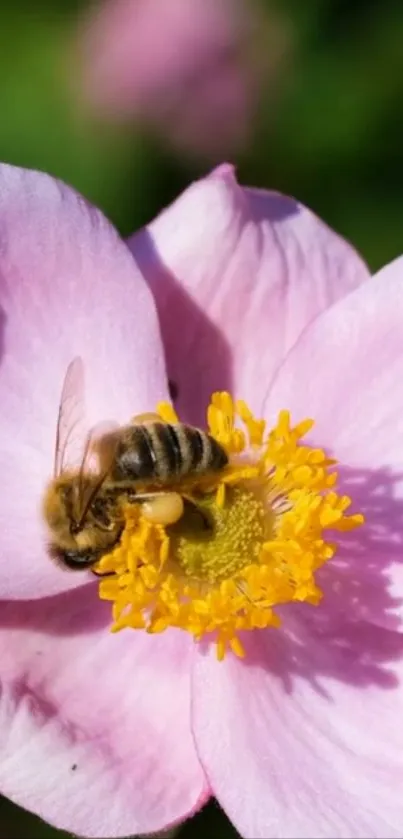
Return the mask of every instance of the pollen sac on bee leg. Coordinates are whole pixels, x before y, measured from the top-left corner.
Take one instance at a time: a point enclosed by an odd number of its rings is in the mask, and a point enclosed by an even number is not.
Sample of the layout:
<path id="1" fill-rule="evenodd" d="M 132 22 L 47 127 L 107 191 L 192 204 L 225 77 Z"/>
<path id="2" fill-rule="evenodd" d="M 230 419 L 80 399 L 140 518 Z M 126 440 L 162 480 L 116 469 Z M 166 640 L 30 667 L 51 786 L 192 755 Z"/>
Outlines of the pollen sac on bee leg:
<path id="1" fill-rule="evenodd" d="M 181 495 L 174 492 L 167 492 L 155 496 L 144 502 L 142 506 L 142 512 L 143 516 L 153 523 L 167 526 L 176 523 L 182 517 L 184 510 L 184 503 Z"/>

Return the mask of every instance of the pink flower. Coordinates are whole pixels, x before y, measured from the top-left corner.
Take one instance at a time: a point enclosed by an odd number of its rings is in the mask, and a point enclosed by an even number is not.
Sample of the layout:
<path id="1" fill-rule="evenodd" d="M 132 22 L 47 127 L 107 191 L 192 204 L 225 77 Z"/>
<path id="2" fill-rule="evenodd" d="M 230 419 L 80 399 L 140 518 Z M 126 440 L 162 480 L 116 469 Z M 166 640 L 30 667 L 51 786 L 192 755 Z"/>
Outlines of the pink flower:
<path id="1" fill-rule="evenodd" d="M 135 260 L 102 216 L 67 188 L 44 175 L 3 166 L 0 171 L 1 433 L 0 437 L 2 566 L 0 574 L 1 792 L 59 827 L 84 836 L 119 836 L 157 831 L 188 817 L 213 793 L 243 837 L 399 837 L 403 821 L 401 789 L 403 746 L 400 722 L 403 641 L 398 622 L 402 596 L 401 549 L 403 526 L 401 491 L 402 458 L 401 361 L 403 349 L 401 259 L 372 279 L 355 251 L 296 201 L 277 194 L 240 188 L 229 165 L 194 185 L 129 243 Z M 317 574 L 325 598 L 316 609 L 302 602 L 283 607 L 283 628 L 246 632 L 244 661 L 230 654 L 219 664 L 212 648 L 194 644 L 189 634 L 172 628 L 158 635 L 129 631 L 109 634 L 110 609 L 98 599 L 96 582 L 54 568 L 47 558 L 38 504 L 52 467 L 54 427 L 63 373 L 72 356 L 82 354 L 88 373 L 88 404 L 91 421 L 110 417 L 122 422 L 168 396 L 154 304 L 142 277 L 146 277 L 157 303 L 169 376 L 178 385 L 177 411 L 195 423 L 214 389 L 226 387 L 270 421 L 285 407 L 297 421 L 309 415 L 316 419 L 312 440 L 336 453 L 342 485 L 366 516 L 366 526 L 344 536 L 337 556 Z"/>
<path id="2" fill-rule="evenodd" d="M 83 83 L 88 101 L 104 115 L 122 119 L 131 116 L 150 125 L 166 139 L 189 149 L 213 155 L 241 146 L 249 134 L 256 105 L 261 58 L 258 46 L 250 47 L 256 17 L 242 0 L 171 0 L 167 3 L 154 0 L 107 0 L 93 10 L 81 34 L 81 48 L 83 55 Z M 276 44 L 285 41 L 277 23 L 272 38 Z M 271 65 L 277 62 L 277 48 L 270 43 Z"/>

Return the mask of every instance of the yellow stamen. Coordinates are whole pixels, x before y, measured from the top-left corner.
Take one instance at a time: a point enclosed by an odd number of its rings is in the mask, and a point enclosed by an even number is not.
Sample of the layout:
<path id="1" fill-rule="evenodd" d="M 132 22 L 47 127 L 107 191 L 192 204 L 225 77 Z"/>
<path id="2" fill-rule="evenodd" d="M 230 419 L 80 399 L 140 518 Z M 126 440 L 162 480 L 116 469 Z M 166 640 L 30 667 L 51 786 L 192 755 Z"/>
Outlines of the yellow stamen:
<path id="1" fill-rule="evenodd" d="M 244 402 L 234 402 L 228 393 L 215 393 L 208 409 L 208 429 L 227 451 L 230 464 L 218 474 L 186 479 L 175 490 L 193 497 L 212 525 L 206 533 L 196 512 L 191 509 L 176 525 L 165 529 L 142 518 L 140 505 L 127 506 L 126 525 L 120 544 L 97 564 L 98 573 L 114 572 L 114 576 L 100 580 L 100 597 L 113 602 L 113 632 L 129 627 L 159 634 L 170 627 L 178 627 L 190 633 L 196 641 L 207 638 L 215 642 L 219 661 L 230 650 L 241 658 L 244 654 L 239 632 L 279 626 L 279 618 L 275 611 L 277 605 L 295 601 L 319 604 L 322 594 L 315 581 L 315 572 L 335 554 L 336 544 L 327 540 L 326 531 L 347 531 L 362 524 L 364 520 L 361 514 L 345 515 L 351 503 L 349 496 L 340 496 L 334 489 L 338 474 L 332 470 L 336 462 L 319 449 L 302 444 L 301 440 L 314 425 L 308 418 L 292 428 L 288 411 L 281 411 L 276 426 L 265 435 L 265 421 L 257 420 Z M 158 405 L 158 413 L 166 422 L 179 422 L 172 405 Z"/>

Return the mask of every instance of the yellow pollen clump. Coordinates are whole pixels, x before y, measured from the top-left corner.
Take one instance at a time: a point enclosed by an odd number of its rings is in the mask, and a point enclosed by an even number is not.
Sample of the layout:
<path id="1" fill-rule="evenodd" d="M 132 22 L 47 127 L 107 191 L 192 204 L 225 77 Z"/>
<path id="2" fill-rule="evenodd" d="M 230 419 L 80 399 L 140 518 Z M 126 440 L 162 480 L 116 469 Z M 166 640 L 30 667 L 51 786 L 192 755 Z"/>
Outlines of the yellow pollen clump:
<path id="1" fill-rule="evenodd" d="M 197 642 L 207 637 L 216 643 L 218 659 L 222 659 L 228 647 L 238 656 L 245 655 L 238 633 L 280 625 L 275 606 L 294 601 L 304 601 L 318 605 L 322 594 L 315 581 L 315 572 L 335 554 L 334 531 L 346 531 L 361 525 L 364 519 L 361 514 L 345 515 L 352 501 L 334 490 L 338 474 L 333 470 L 335 463 L 322 450 L 301 444 L 302 437 L 314 426 L 312 420 L 305 420 L 291 428 L 289 412 L 281 411 L 276 426 L 266 433 L 265 422 L 255 418 L 245 402 L 234 402 L 228 393 L 214 393 L 208 411 L 208 430 L 226 450 L 230 464 L 218 474 L 185 479 L 175 490 L 192 497 L 198 507 L 190 509 L 176 525 L 164 528 L 145 519 L 141 513 L 141 505 L 127 506 L 125 528 L 120 543 L 96 565 L 98 574 L 111 574 L 100 581 L 100 597 L 113 602 L 113 632 L 129 627 L 153 633 L 175 626 L 189 632 Z M 157 409 L 164 421 L 179 422 L 171 405 L 163 404 Z M 208 530 L 199 524 L 206 516 L 209 522 Z M 333 531 L 333 540 L 328 542 L 326 530 Z M 204 514 L 199 519 L 197 508 Z"/>

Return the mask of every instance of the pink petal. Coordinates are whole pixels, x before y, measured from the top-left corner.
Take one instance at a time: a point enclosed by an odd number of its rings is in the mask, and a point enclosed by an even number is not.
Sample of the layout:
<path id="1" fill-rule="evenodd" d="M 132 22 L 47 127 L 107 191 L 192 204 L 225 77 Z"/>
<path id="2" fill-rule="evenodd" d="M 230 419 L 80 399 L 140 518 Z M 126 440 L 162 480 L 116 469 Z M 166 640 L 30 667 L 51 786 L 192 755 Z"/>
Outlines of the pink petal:
<path id="1" fill-rule="evenodd" d="M 127 631 L 117 635 L 108 633 L 109 605 L 100 602 L 92 586 L 84 586 L 80 591 L 67 593 L 38 602 L 2 604 L 0 652 L 2 691 L 0 726 L 1 749 L 0 788 L 2 793 L 57 827 L 81 836 L 96 837 L 117 837 L 157 831 L 185 817 L 203 803 L 209 791 L 197 757 L 190 729 L 190 670 L 193 648 L 189 636 L 173 630 L 160 637 Z"/>
<path id="2" fill-rule="evenodd" d="M 229 389 L 260 411 L 264 393 L 284 356 L 310 321 L 321 311 L 368 278 L 367 268 L 353 249 L 307 209 L 292 199 L 275 193 L 245 189 L 237 184 L 232 167 L 224 164 L 209 176 L 194 184 L 168 209 L 143 231 L 131 239 L 130 245 L 136 260 L 154 293 L 161 321 L 169 374 L 179 387 L 178 409 L 191 421 L 201 422 L 212 390 Z"/>
<path id="3" fill-rule="evenodd" d="M 256 103 L 257 69 L 244 48 L 251 35 L 253 15 L 247 5 L 239 0 L 172 0 L 168 3 L 152 0 L 107 0 L 92 11 L 81 37 L 84 57 L 83 79 L 88 102 L 107 115 L 120 118 L 132 115 L 151 124 L 177 144 L 199 152 L 210 154 L 241 145 L 249 132 Z"/>
<path id="4" fill-rule="evenodd" d="M 153 409 L 159 398 L 167 396 L 163 356 L 154 304 L 126 246 L 100 212 L 90 206 L 71 189 L 43 174 L 2 166 L 0 170 L 0 345 L 2 349 L 0 372 L 0 471 L 3 477 L 0 499 L 1 565 L 0 592 L 3 597 L 29 597 L 52 593 L 83 583 L 82 575 L 66 574 L 52 566 L 45 554 L 40 505 L 45 485 L 52 475 L 57 414 L 63 380 L 68 363 L 77 355 L 82 355 L 86 366 L 88 423 L 109 419 L 125 422 L 136 412 Z"/>
<path id="5" fill-rule="evenodd" d="M 328 447 L 339 461 L 342 486 L 366 517 L 365 527 L 348 535 L 338 556 L 319 576 L 326 593 L 326 605 L 340 615 L 347 612 L 351 617 L 368 619 L 382 625 L 401 626 L 403 599 L 403 443 L 403 391 L 399 384 L 403 379 L 403 258 L 400 258 L 323 314 L 301 338 L 286 360 L 267 398 L 264 414 L 270 421 L 281 407 L 289 409 L 296 422 L 308 415 L 316 420 L 311 436 L 315 444 Z"/>
<path id="6" fill-rule="evenodd" d="M 215 662 L 213 653 L 197 658 L 193 689 L 194 732 L 198 751 L 214 794 L 241 835 L 250 839 L 307 839 L 311 837 L 351 839 L 400 837 L 403 821 L 403 799 L 401 793 L 403 770 L 403 730 L 400 724 L 403 693 L 401 685 L 403 642 L 401 635 L 363 623 L 346 626 L 337 634 L 330 630 L 311 635 L 303 624 L 295 622 L 286 632 L 275 630 L 254 633 L 254 637 L 247 639 L 248 656 L 243 663 L 231 656 L 222 664 Z"/>

